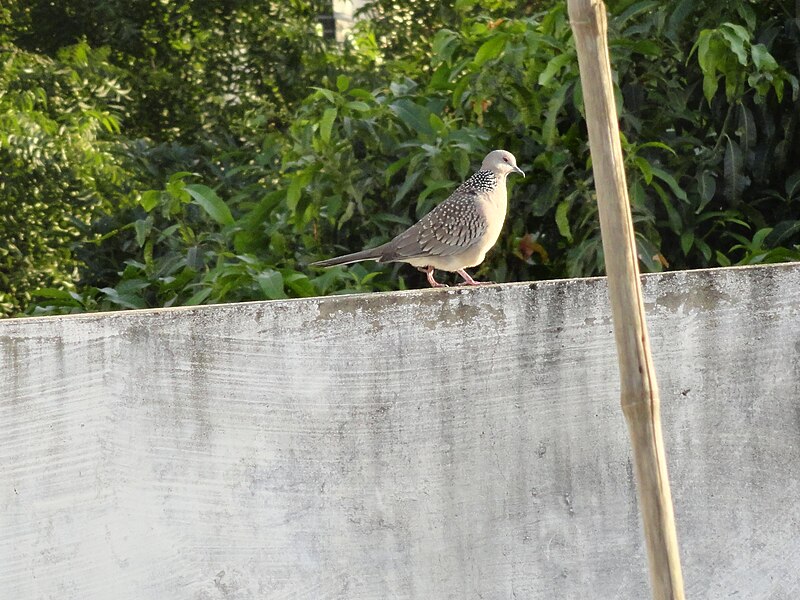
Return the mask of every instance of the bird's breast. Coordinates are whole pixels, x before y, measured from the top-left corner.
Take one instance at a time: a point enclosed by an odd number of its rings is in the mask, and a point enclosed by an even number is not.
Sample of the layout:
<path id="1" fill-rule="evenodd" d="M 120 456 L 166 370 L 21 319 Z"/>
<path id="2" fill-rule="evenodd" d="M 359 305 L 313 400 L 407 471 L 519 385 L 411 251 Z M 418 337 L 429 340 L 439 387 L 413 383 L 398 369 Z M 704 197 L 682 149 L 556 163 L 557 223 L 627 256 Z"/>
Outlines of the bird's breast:
<path id="1" fill-rule="evenodd" d="M 496 242 L 503 227 L 507 211 L 507 207 L 508 201 L 506 187 L 504 182 L 500 182 L 493 194 L 489 195 L 481 201 L 481 209 L 488 225 L 481 245 L 488 251 Z"/>

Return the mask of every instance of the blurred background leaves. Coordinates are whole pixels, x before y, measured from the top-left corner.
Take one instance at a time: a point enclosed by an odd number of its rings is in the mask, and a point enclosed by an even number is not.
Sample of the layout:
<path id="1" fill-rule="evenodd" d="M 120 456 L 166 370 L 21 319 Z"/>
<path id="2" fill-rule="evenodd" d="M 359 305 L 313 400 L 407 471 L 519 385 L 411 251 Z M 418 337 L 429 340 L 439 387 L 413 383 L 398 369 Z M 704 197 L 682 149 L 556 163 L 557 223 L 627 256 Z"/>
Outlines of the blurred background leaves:
<path id="1" fill-rule="evenodd" d="M 210 4 L 68 0 L 58 3 L 14 0 L 0 8 L 0 315 L 43 314 L 280 298 L 422 286 L 425 278 L 410 267 L 369 263 L 323 270 L 306 266 L 312 261 L 385 242 L 447 196 L 494 147 L 511 150 L 529 177 L 511 182 L 510 214 L 502 238 L 475 276 L 498 281 L 601 275 L 603 262 L 575 52 L 564 3 L 369 1 L 344 43 L 324 35 L 320 17 L 331 13 L 330 2 L 274 3 L 234 0 Z M 800 148 L 797 123 L 800 32 L 795 2 L 609 1 L 612 63 L 640 261 L 644 271 L 800 260 Z"/>

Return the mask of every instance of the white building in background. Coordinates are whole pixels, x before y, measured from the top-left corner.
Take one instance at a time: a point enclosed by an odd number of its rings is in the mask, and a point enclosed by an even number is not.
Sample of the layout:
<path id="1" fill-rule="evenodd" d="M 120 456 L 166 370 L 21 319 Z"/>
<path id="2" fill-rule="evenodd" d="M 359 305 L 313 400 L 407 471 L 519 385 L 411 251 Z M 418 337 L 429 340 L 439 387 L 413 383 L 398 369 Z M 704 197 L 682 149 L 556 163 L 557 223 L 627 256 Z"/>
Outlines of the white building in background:
<path id="1" fill-rule="evenodd" d="M 366 0 L 332 0 L 331 6 L 332 14 L 328 15 L 320 15 L 320 21 L 323 27 L 323 33 L 326 38 L 335 38 L 337 42 L 344 42 L 348 33 L 352 28 L 355 21 L 355 13 L 366 4 Z"/>

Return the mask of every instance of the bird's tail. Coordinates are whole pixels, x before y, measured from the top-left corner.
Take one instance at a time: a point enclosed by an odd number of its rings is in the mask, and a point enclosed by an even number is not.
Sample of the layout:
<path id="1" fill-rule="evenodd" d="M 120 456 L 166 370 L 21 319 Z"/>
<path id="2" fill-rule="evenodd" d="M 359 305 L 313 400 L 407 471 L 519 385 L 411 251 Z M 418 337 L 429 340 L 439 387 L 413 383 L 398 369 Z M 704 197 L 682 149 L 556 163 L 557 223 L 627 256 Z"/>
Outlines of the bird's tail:
<path id="1" fill-rule="evenodd" d="M 385 249 L 383 245 L 378 247 L 324 260 L 311 263 L 312 266 L 327 267 L 339 265 L 344 265 L 359 262 L 365 260 L 374 260 L 381 261 Z"/>

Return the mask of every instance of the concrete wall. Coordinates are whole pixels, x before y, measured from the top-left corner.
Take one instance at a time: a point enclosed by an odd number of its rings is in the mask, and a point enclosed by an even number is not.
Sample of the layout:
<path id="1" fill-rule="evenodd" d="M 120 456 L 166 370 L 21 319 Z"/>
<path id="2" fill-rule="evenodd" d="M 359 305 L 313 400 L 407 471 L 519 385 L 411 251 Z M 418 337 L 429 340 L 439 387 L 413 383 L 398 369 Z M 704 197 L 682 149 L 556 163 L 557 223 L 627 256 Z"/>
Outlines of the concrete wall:
<path id="1" fill-rule="evenodd" d="M 592 279 L 177 309 L 0 321 L 0 597 L 12 599 L 383 599 L 645 599 L 649 590 L 627 434 L 618 403 L 618 377 L 605 281 Z M 800 599 L 800 264 L 770 267 L 669 273 L 645 278 L 648 315 L 662 394 L 664 424 L 689 599 Z"/>

